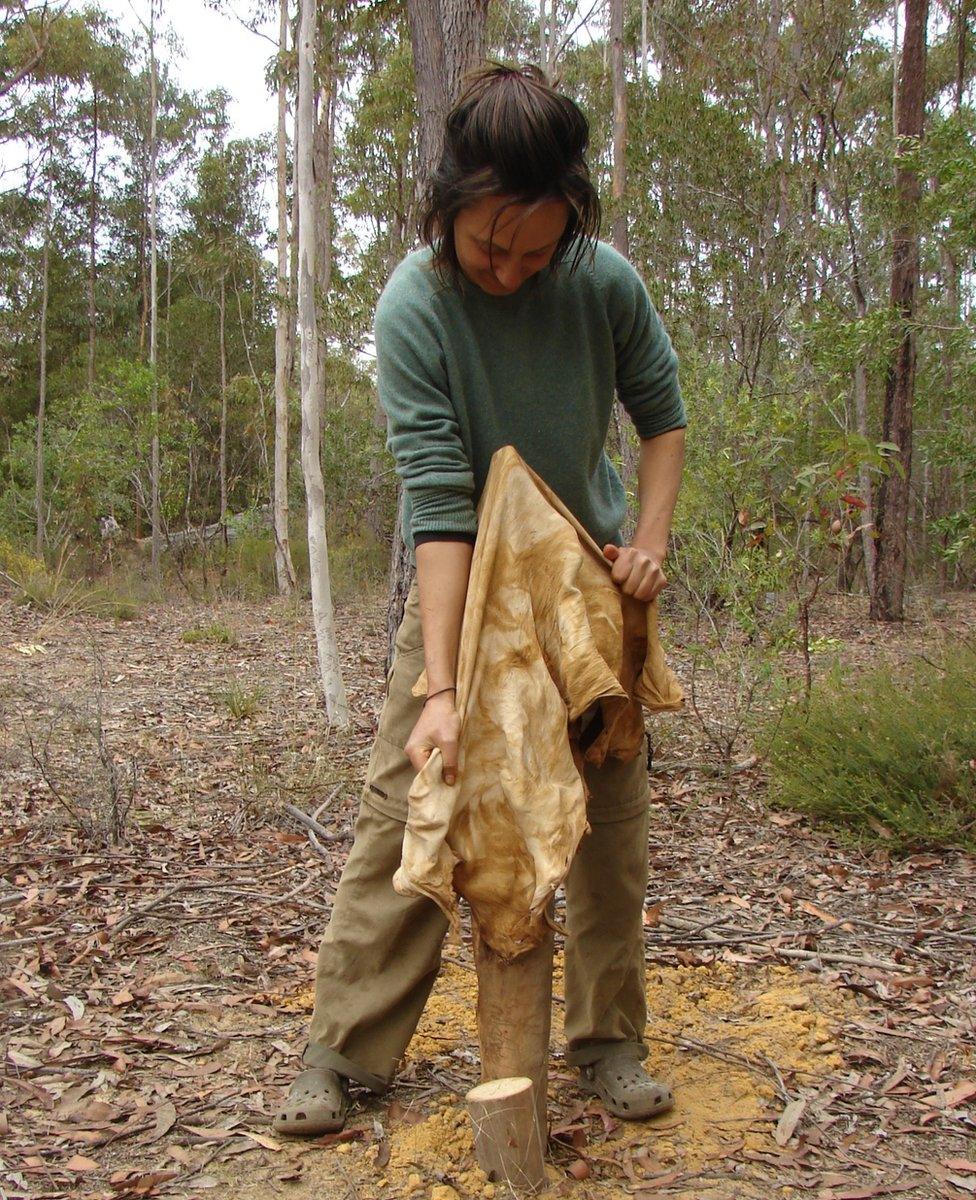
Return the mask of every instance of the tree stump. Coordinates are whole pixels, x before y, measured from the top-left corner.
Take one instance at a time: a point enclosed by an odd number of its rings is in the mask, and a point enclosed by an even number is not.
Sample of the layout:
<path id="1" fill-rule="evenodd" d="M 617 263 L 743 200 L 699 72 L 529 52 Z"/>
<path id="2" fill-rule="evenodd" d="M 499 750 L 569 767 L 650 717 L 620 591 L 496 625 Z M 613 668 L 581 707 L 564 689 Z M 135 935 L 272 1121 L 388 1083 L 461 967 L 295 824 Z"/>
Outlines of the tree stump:
<path id="1" fill-rule="evenodd" d="M 475 1127 L 475 1147 L 479 1165 L 489 1174 L 515 1182 L 535 1159 L 526 1157 L 528 1147 L 537 1146 L 540 1164 L 547 1140 L 547 1093 L 554 937 L 550 928 L 539 945 L 511 962 L 501 959 L 482 939 L 474 923 L 474 954 L 478 980 L 477 1016 L 482 1066 L 482 1084 L 468 1093 L 469 1107 Z M 470 1102 L 481 1103 L 477 1095 L 494 1080 L 502 1090 L 488 1093 L 488 1098 L 505 1110 L 515 1105 L 514 1095 L 531 1098 L 534 1119 L 531 1131 L 507 1129 L 500 1144 L 496 1137 L 490 1148 L 477 1134 L 483 1109 L 474 1110 Z M 514 1087 L 515 1080 L 530 1079 L 531 1091 Z M 546 1182 L 543 1171 L 531 1186 L 540 1187 Z M 509 1155 L 498 1158 L 498 1146 Z M 519 1105 L 528 1104 L 528 1098 L 519 1099 Z M 522 1188 L 530 1186 L 523 1178 Z"/>
<path id="2" fill-rule="evenodd" d="M 466 1098 L 474 1129 L 476 1160 L 491 1180 L 504 1181 L 517 1194 L 537 1191 L 546 1184 L 543 1137 L 538 1120 L 534 1084 L 527 1076 L 491 1080 L 478 1085 L 469 1091 Z"/>

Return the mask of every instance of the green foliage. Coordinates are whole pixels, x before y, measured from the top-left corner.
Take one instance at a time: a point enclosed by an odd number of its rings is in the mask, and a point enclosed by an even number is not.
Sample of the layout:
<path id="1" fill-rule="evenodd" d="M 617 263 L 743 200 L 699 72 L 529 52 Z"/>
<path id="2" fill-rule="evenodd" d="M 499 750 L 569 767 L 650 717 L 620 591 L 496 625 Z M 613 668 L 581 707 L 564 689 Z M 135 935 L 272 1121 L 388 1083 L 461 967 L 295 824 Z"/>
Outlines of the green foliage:
<path id="1" fill-rule="evenodd" d="M 109 592 L 102 600 L 102 612 L 118 622 L 128 622 L 138 619 L 140 612 L 138 604 L 134 601 Z"/>
<path id="2" fill-rule="evenodd" d="M 816 815 L 857 841 L 879 842 L 902 851 L 923 846 L 959 846 L 976 850 L 976 645 L 957 646 L 936 662 L 918 661 L 905 668 L 878 670 L 855 677 L 834 672 L 814 688 L 807 711 L 798 706 L 772 725 L 768 749 L 772 803 Z"/>
<path id="3" fill-rule="evenodd" d="M 384 542 L 378 541 L 367 529 L 357 535 L 335 536 L 330 543 L 330 569 L 333 594 L 341 603 L 374 592 L 385 584 L 389 567 L 389 546 Z M 304 555 L 307 563 L 307 545 Z"/>
<path id="4" fill-rule="evenodd" d="M 59 615 L 84 613 L 94 617 L 127 621 L 136 620 L 139 614 L 139 605 L 125 590 L 114 586 L 91 585 L 73 566 L 73 556 L 65 550 L 60 553 L 54 566 L 49 568 L 34 557 L 16 549 L 8 540 L 0 537 L 0 576 L 13 586 L 16 602 L 48 614 Z"/>
<path id="5" fill-rule="evenodd" d="M 225 623 L 218 621 L 214 621 L 204 625 L 185 630 L 181 636 L 183 643 L 194 644 L 235 645 L 237 640 L 236 633 Z"/>
<path id="6" fill-rule="evenodd" d="M 91 590 L 84 580 L 72 577 L 69 570 L 70 556 L 62 550 L 54 567 L 50 570 L 36 559 L 25 556 L 18 556 L 10 559 L 10 568 L 4 571 L 16 588 L 16 602 L 41 612 L 58 615 L 80 611 L 87 607 L 91 598 Z"/>
<path id="7" fill-rule="evenodd" d="M 38 559 L 14 546 L 9 539 L 0 535 L 0 571 L 17 586 L 32 575 L 44 571 L 44 566 Z"/>
<path id="8" fill-rule="evenodd" d="M 322 436 L 322 461 L 330 528 L 342 537 L 354 537 L 366 526 L 378 537 L 390 537 L 396 501 L 392 458 L 385 449 L 385 427 L 377 418 L 375 393 L 372 381 L 357 365 L 332 357 L 328 366 L 329 391 Z"/>
<path id="9" fill-rule="evenodd" d="M 260 707 L 265 695 L 264 690 L 260 687 L 250 688 L 235 680 L 228 687 L 217 692 L 214 697 L 217 704 L 224 708 L 230 717 L 235 720 L 248 720 L 256 714 Z"/>
<path id="10" fill-rule="evenodd" d="M 923 176 L 933 180 L 934 186 L 925 193 L 922 210 L 934 227 L 939 229 L 956 252 L 976 249 L 976 112 L 969 106 L 946 117 L 935 116 L 924 140 L 906 157 Z"/>
<path id="11" fill-rule="evenodd" d="M 976 503 L 967 510 L 958 510 L 931 522 L 931 531 L 939 540 L 939 553 L 946 563 L 956 565 L 976 556 Z"/>
<path id="12" fill-rule="evenodd" d="M 47 423 L 44 448 L 45 495 L 49 508 L 47 520 L 49 544 L 57 545 L 69 536 L 90 542 L 96 538 L 98 518 L 112 513 L 123 527 L 133 512 L 132 482 L 139 456 L 149 439 L 148 410 L 152 373 L 146 366 L 120 360 L 105 365 L 94 389 L 52 404 Z M 0 470 L 0 526 L 17 540 L 26 541 L 33 526 L 35 423 L 31 417 L 20 425 L 11 441 L 8 457 Z"/>
<path id="13" fill-rule="evenodd" d="M 276 594 L 273 539 L 266 531 L 251 533 L 235 539 L 226 551 L 218 549 L 207 554 L 205 564 L 198 558 L 189 561 L 186 566 L 193 571 L 204 569 L 214 594 L 244 600 L 261 600 Z M 345 532 L 333 526 L 327 530 L 332 596 L 340 602 L 365 595 L 382 585 L 388 569 L 389 549 L 385 542 L 380 542 L 366 529 L 356 532 Z M 292 559 L 303 594 L 309 595 L 308 546 L 304 531 L 290 540 Z"/>
<path id="14" fill-rule="evenodd" d="M 790 395 L 742 390 L 721 397 L 725 381 L 719 368 L 691 356 L 689 394 L 695 401 L 684 483 L 676 515 L 670 570 L 676 593 L 664 599 L 683 632 L 692 667 L 690 709 L 720 762 L 729 764 L 755 726 L 781 704 L 782 653 L 799 650 L 805 659 L 818 649 L 809 645 L 806 612 L 821 582 L 860 533 L 863 503 L 858 491 L 861 470 L 876 479 L 889 469 L 890 447 L 816 424 L 817 393 Z M 707 688 L 719 685 L 724 693 L 719 709 L 706 703 Z"/>
<path id="15" fill-rule="evenodd" d="M 864 503 L 860 493 L 860 471 L 877 481 L 889 468 L 892 447 L 817 423 L 819 396 L 816 390 L 789 394 L 775 389 L 763 394 L 745 389 L 722 395 L 727 383 L 719 367 L 688 354 L 683 387 L 689 397 L 693 435 L 689 438 L 685 476 L 675 520 L 675 559 L 680 565 L 679 578 L 699 604 L 730 606 L 742 633 L 755 635 L 767 592 L 794 592 L 819 575 L 828 573 L 861 523 Z"/>

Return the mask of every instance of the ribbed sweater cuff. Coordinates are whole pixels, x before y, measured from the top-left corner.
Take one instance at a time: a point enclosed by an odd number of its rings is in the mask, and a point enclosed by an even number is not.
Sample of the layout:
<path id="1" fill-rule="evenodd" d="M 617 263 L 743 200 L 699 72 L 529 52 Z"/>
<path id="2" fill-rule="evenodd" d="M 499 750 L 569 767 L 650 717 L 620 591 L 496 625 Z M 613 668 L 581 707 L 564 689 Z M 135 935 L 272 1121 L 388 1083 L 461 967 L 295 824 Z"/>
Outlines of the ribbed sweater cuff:
<path id="1" fill-rule="evenodd" d="M 476 534 L 445 531 L 438 531 L 434 532 L 423 532 L 415 533 L 413 537 L 414 548 L 430 542 L 459 541 L 467 544 L 474 545 L 476 541 Z"/>
<path id="2" fill-rule="evenodd" d="M 638 412 L 633 415 L 634 425 L 639 437 L 643 439 L 652 438 L 664 433 L 687 426 L 687 419 L 682 399 L 679 392 L 664 409 L 657 407 L 645 415 Z"/>
<path id="3" fill-rule="evenodd" d="M 468 534 L 474 535 L 477 531 L 477 518 L 469 493 L 441 487 L 409 488 L 411 533 L 414 539 L 420 535 L 431 533 L 443 534 L 447 533 Z"/>

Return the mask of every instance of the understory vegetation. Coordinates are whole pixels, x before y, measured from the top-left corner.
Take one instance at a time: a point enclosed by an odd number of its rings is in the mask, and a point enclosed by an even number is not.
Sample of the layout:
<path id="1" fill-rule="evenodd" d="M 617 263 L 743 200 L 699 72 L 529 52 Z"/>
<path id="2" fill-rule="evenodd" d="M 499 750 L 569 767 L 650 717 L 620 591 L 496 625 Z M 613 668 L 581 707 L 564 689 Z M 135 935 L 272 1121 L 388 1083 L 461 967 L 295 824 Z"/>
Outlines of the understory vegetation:
<path id="1" fill-rule="evenodd" d="M 930 846 L 951 846 L 976 851 L 976 644 L 971 642 L 945 651 L 937 661 L 919 658 L 897 669 L 877 669 L 856 677 L 837 668 L 815 686 L 808 706 L 787 711 L 776 725 L 768 750 L 772 802 L 828 820 L 851 837 L 884 843 L 898 851 Z"/>

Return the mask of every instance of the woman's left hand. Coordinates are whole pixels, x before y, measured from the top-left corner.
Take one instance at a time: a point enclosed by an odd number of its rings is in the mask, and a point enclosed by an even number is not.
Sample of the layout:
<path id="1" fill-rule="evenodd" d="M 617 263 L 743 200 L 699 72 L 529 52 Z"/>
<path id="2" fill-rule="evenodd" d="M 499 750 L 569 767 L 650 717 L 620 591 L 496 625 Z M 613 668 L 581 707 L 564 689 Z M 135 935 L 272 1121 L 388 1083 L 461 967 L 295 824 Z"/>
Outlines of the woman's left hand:
<path id="1" fill-rule="evenodd" d="M 645 602 L 653 600 L 668 583 L 663 570 L 661 558 L 648 551 L 635 546 L 620 547 L 608 543 L 603 548 L 604 557 L 612 564 L 611 578 L 625 594 Z"/>

